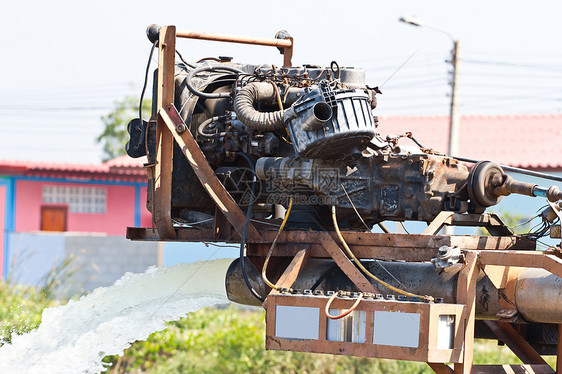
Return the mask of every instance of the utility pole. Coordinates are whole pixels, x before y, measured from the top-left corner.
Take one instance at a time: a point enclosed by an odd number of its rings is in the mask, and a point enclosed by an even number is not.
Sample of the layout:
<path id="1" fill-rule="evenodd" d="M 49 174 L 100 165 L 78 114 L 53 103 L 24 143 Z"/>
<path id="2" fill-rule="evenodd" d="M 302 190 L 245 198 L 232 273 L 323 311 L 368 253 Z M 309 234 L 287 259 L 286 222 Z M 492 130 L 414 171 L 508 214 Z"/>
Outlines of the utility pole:
<path id="1" fill-rule="evenodd" d="M 414 16 L 406 16 L 399 19 L 399 21 L 417 27 L 425 27 L 441 33 L 446 34 L 453 43 L 453 48 L 451 52 L 451 61 L 449 61 L 452 65 L 452 78 L 450 83 L 451 87 L 451 94 L 449 122 L 449 130 L 447 154 L 450 156 L 458 156 L 459 146 L 459 114 L 457 109 L 458 97 L 459 65 L 461 45 L 460 40 L 456 40 L 448 31 L 431 24 L 429 24 Z M 446 225 L 443 231 L 445 235 L 454 235 L 454 227 Z"/>
<path id="2" fill-rule="evenodd" d="M 452 58 L 450 62 L 453 68 L 452 72 L 451 89 L 450 115 L 449 120 L 448 154 L 450 156 L 458 156 L 459 138 L 459 114 L 457 109 L 458 103 L 458 90 L 459 68 L 459 60 L 461 45 L 460 40 L 453 40 L 453 48 L 451 52 Z"/>

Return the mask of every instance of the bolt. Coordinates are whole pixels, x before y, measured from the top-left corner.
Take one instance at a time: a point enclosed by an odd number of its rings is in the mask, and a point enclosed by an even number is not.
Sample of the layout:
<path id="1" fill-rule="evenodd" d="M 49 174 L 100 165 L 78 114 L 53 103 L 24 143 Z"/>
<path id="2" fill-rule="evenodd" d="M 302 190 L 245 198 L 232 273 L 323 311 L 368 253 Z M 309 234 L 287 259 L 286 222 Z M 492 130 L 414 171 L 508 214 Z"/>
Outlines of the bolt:
<path id="1" fill-rule="evenodd" d="M 185 124 L 181 123 L 176 126 L 176 130 L 178 134 L 181 134 L 186 131 L 187 128 L 186 128 Z"/>

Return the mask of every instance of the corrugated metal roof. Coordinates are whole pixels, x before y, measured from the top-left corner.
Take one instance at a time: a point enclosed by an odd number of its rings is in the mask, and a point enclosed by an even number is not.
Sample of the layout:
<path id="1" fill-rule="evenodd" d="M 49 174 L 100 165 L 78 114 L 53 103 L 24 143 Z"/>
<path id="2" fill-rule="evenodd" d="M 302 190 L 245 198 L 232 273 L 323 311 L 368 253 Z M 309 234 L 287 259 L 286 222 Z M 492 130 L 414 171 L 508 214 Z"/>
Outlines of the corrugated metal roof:
<path id="1" fill-rule="evenodd" d="M 459 157 L 494 161 L 499 163 L 517 167 L 541 170 L 556 170 L 562 169 L 562 114 L 534 114 L 530 115 L 468 115 L 460 117 L 459 126 Z M 379 132 L 385 136 L 389 134 L 401 134 L 407 131 L 412 132 L 414 136 L 423 146 L 447 153 L 449 116 L 379 116 Z"/>
<path id="2" fill-rule="evenodd" d="M 115 158 L 104 163 L 107 167 L 130 168 L 143 168 L 143 166 L 147 161 L 147 157 L 145 156 L 138 158 L 132 158 L 128 155 L 125 155 Z"/>

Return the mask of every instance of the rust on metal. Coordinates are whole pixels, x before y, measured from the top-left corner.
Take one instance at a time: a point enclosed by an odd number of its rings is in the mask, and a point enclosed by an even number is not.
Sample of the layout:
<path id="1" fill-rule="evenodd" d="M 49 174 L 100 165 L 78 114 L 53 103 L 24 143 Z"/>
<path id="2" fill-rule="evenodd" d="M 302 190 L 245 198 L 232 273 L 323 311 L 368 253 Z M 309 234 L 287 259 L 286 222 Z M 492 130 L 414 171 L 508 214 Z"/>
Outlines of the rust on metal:
<path id="1" fill-rule="evenodd" d="M 478 258 L 478 253 L 474 251 L 468 251 L 465 255 L 465 263 L 459 274 L 457 285 L 457 303 L 466 305 L 462 317 L 460 328 L 464 330 L 463 355 L 463 363 L 455 363 L 454 368 L 455 373 L 470 374 L 472 369 L 473 353 L 475 315 L 476 307 L 475 303 L 476 287 L 476 283 L 479 272 L 477 264 Z"/>
<path id="2" fill-rule="evenodd" d="M 540 252 L 520 251 L 511 251 L 497 250 L 495 251 L 484 251 L 479 254 L 481 264 L 486 265 L 497 265 L 523 267 L 536 268 L 542 268 L 559 277 L 562 278 L 562 259 L 558 258 L 557 256 Z"/>
<path id="3" fill-rule="evenodd" d="M 156 228 L 161 239 L 175 239 L 176 237 L 171 218 L 171 200 L 173 153 L 173 139 L 171 133 L 161 118 L 157 118 L 156 137 L 157 144 L 156 153 L 156 163 L 154 172 L 155 200 L 153 209 L 154 221 Z M 173 102 L 174 98 L 174 82 L 175 56 L 175 26 L 167 26 L 160 29 L 159 38 L 159 60 L 157 96 L 157 108 L 158 110 Z"/>
<path id="4" fill-rule="evenodd" d="M 202 40 L 235 43 L 246 44 L 275 47 L 283 49 L 281 53 L 284 55 L 283 66 L 288 67 L 292 66 L 292 59 L 294 42 L 292 37 L 282 38 L 284 39 L 270 38 L 260 38 L 218 33 L 206 33 L 182 30 L 178 30 L 175 35 L 180 38 L 197 39 Z"/>
<path id="5" fill-rule="evenodd" d="M 216 176 L 201 150 L 190 132 L 186 131 L 181 134 L 177 133 L 176 129 L 179 124 L 183 124 L 183 121 L 173 104 L 168 106 L 159 111 L 159 116 L 164 122 L 180 147 L 185 155 L 198 178 L 217 206 L 237 231 L 241 234 L 244 226 L 245 216 L 240 208 Z M 247 236 L 248 240 L 260 240 L 260 234 L 250 222 L 247 227 Z"/>
<path id="6" fill-rule="evenodd" d="M 259 38 L 219 33 L 213 33 L 197 32 L 182 30 L 177 30 L 176 36 L 180 38 L 197 39 L 202 40 L 226 42 L 235 43 L 248 44 L 286 48 L 292 47 L 294 41 L 287 39 L 263 38 Z"/>
<path id="7" fill-rule="evenodd" d="M 562 324 L 558 324 L 558 338 L 557 343 L 558 341 L 557 350 L 556 371 L 558 373 L 562 373 L 562 343 L 561 345 L 562 339 Z"/>
<path id="8" fill-rule="evenodd" d="M 452 374 L 454 373 L 453 369 L 448 366 L 448 365 L 441 363 L 436 363 L 428 362 L 428 364 L 433 371 L 437 374 Z"/>
<path id="9" fill-rule="evenodd" d="M 376 293 L 377 292 L 373 285 L 369 281 L 350 260 L 344 253 L 334 239 L 326 233 L 321 240 L 321 244 L 334 260 L 341 269 L 358 288 L 362 292 Z"/>
<path id="10" fill-rule="evenodd" d="M 548 364 L 514 328 L 508 323 L 484 320 L 484 322 L 501 341 L 505 343 L 518 358 L 525 364 L 529 364 L 548 365 Z"/>
<path id="11" fill-rule="evenodd" d="M 457 304 L 413 303 L 395 301 L 381 301 L 363 299 L 358 305 L 354 312 L 360 311 L 366 313 L 366 326 L 364 342 L 332 341 L 327 339 L 327 318 L 323 313 L 319 314 L 318 321 L 310 321 L 319 325 L 318 338 L 312 341 L 304 339 L 287 339 L 276 336 L 276 313 L 278 305 L 304 307 L 324 309 L 329 298 L 303 295 L 290 295 L 271 293 L 266 300 L 266 348 L 270 349 L 290 351 L 302 351 L 319 353 L 340 354 L 364 357 L 371 357 L 440 363 L 457 363 L 462 362 L 463 358 L 461 347 L 463 339 L 463 329 L 456 329 L 453 348 L 438 348 L 437 343 L 438 324 L 440 315 L 452 315 L 458 322 L 465 307 Z M 419 314 L 419 343 L 417 347 L 406 347 L 378 344 L 374 344 L 374 315 L 375 311 Z M 334 309 L 349 309 L 356 300 L 352 298 L 336 298 L 332 304 Z"/>
<path id="12" fill-rule="evenodd" d="M 529 373 L 538 374 L 553 374 L 554 372 L 549 365 L 473 365 L 472 374 L 531 374 Z"/>
<path id="13" fill-rule="evenodd" d="M 298 276 L 300 272 L 304 267 L 310 256 L 310 251 L 308 250 L 308 246 L 306 246 L 298 252 L 293 258 L 291 262 L 287 268 L 276 283 L 276 287 L 280 289 L 286 288 L 287 289 L 291 288 L 291 287 Z"/>

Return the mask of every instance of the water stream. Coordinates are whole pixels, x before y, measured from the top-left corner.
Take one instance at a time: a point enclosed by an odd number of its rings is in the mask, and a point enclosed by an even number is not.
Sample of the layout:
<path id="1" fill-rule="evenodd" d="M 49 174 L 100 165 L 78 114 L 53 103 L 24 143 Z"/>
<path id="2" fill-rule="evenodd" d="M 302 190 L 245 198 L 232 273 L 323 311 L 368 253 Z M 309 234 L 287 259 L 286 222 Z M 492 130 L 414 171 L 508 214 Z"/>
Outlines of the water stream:
<path id="1" fill-rule="evenodd" d="M 146 339 L 151 333 L 165 328 L 165 322 L 178 319 L 205 306 L 227 302 L 224 281 L 226 272 L 231 260 L 225 259 L 176 265 L 169 268 L 152 267 L 142 274 L 126 274 L 112 286 L 99 288 L 75 301 L 70 301 L 65 305 L 43 310 L 42 323 L 37 329 L 24 335 L 13 337 L 12 344 L 7 344 L 0 348 L 0 373 L 98 373 L 106 369 L 101 360 L 106 355 L 121 354 L 134 341 Z"/>

